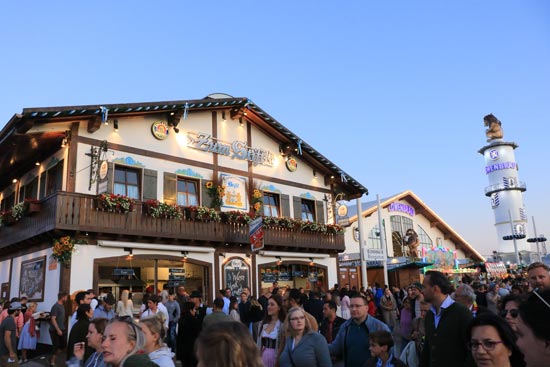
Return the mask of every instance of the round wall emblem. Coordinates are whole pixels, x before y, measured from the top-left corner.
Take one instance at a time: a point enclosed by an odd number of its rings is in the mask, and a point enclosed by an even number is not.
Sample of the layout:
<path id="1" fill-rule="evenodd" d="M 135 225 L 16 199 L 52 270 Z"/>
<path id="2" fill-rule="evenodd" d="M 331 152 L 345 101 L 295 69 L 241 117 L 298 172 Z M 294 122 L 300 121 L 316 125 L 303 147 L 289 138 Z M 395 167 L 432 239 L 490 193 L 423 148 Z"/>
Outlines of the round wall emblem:
<path id="1" fill-rule="evenodd" d="M 108 165 L 107 161 L 102 161 L 99 168 L 99 176 L 100 180 L 104 180 L 106 178 L 108 171 Z"/>
<path id="2" fill-rule="evenodd" d="M 342 204 L 338 207 L 337 212 L 339 217 L 345 217 L 347 215 L 348 211 L 348 209 L 346 205 Z"/>
<path id="3" fill-rule="evenodd" d="M 295 172 L 297 169 L 297 161 L 296 159 L 291 157 L 286 161 L 286 165 L 287 169 L 291 172 Z"/>
<path id="4" fill-rule="evenodd" d="M 151 127 L 151 131 L 154 137 L 159 140 L 163 140 L 167 138 L 169 133 L 169 128 L 166 122 L 162 121 L 155 121 L 152 125 Z"/>
<path id="5" fill-rule="evenodd" d="M 495 160 L 498 159 L 499 155 L 498 151 L 494 149 L 489 151 L 489 156 L 491 160 Z"/>

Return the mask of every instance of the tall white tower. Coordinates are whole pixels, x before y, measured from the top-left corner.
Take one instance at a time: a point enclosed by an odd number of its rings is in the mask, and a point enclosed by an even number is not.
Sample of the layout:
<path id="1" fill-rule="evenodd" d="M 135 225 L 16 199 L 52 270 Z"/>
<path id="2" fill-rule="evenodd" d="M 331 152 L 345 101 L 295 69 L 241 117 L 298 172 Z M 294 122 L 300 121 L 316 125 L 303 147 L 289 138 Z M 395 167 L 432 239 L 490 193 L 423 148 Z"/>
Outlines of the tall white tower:
<path id="1" fill-rule="evenodd" d="M 515 252 L 513 240 L 504 240 L 503 236 L 518 235 L 527 235 L 527 216 L 524 208 L 523 193 L 526 189 L 525 183 L 520 181 L 518 175 L 518 165 L 515 159 L 514 150 L 519 146 L 512 142 L 503 141 L 503 133 L 500 121 L 491 114 L 484 117 L 484 123 L 487 128 L 486 132 L 488 145 L 483 147 L 478 151 L 485 157 L 485 172 L 489 181 L 489 186 L 485 188 L 485 195 L 491 199 L 491 205 L 494 212 L 498 241 L 497 252 L 502 253 L 511 253 Z M 529 251 L 530 247 L 525 239 L 516 239 L 517 251 Z"/>

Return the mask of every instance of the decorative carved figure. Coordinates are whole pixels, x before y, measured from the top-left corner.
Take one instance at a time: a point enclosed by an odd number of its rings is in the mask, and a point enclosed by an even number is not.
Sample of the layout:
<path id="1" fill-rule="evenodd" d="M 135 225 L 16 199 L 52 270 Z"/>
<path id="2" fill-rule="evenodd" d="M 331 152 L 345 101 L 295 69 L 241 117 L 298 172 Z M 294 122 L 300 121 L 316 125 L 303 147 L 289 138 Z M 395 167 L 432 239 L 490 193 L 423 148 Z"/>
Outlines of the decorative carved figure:
<path id="1" fill-rule="evenodd" d="M 404 245 L 409 247 L 409 257 L 418 258 L 419 256 L 418 252 L 419 242 L 418 234 L 411 228 L 409 228 L 406 232 L 405 236 L 403 240 L 404 241 Z"/>
<path id="2" fill-rule="evenodd" d="M 494 139 L 499 139 L 503 138 L 503 131 L 501 127 L 501 123 L 494 115 L 490 114 L 484 117 L 484 126 L 488 127 L 487 128 L 486 130 L 487 142 L 488 142 Z"/>

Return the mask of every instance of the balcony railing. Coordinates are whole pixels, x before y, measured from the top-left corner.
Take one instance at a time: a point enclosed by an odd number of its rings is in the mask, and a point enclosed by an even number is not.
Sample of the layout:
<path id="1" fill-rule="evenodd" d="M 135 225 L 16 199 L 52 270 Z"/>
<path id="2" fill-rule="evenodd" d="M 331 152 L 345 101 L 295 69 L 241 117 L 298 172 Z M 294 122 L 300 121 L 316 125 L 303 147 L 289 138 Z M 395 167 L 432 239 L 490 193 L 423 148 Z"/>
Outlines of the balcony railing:
<path id="1" fill-rule="evenodd" d="M 153 218 L 144 214 L 140 204 L 136 205 L 133 212 L 125 214 L 108 212 L 97 210 L 95 203 L 95 196 L 73 193 L 59 192 L 48 197 L 41 202 L 41 210 L 30 217 L 24 217 L 13 225 L 0 227 L 0 248 L 38 237 L 54 230 L 80 231 L 112 237 L 122 236 L 127 239 L 132 237 L 197 242 L 206 242 L 219 245 L 229 243 L 249 244 L 248 225 L 243 225 L 187 220 Z M 264 228 L 264 245 L 274 247 L 297 248 L 316 250 L 332 250 L 341 251 L 345 250 L 344 235 L 338 234 L 321 234 L 270 228 Z"/>
<path id="2" fill-rule="evenodd" d="M 515 190 L 526 191 L 526 186 L 525 182 L 519 181 L 517 184 L 513 185 L 505 185 L 504 183 L 500 183 L 492 185 L 486 187 L 484 191 L 486 196 L 490 196 L 494 193 L 498 191 L 509 190 Z"/>

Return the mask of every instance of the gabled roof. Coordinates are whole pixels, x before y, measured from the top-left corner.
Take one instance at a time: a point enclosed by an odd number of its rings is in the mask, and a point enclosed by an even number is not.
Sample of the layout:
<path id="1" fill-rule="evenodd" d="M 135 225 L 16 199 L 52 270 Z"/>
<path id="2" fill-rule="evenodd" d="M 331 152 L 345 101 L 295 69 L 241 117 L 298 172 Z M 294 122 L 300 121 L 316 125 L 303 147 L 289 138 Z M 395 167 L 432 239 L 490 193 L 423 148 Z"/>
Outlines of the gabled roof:
<path id="1" fill-rule="evenodd" d="M 415 210 L 416 214 L 420 214 L 424 216 L 429 220 L 432 227 L 436 227 L 444 233 L 446 239 L 453 240 L 457 247 L 464 252 L 466 257 L 470 257 L 473 261 L 485 261 L 485 258 L 464 239 L 449 225 L 415 194 L 412 191 L 408 190 L 396 195 L 380 200 L 381 208 L 386 208 L 392 203 L 400 200 L 404 200 L 411 204 Z M 363 217 L 368 217 L 377 211 L 377 201 L 371 201 L 373 202 L 362 203 L 362 209 L 366 208 L 362 211 Z M 349 218 L 350 223 L 357 222 L 357 213 Z"/>
<path id="2" fill-rule="evenodd" d="M 324 156 L 249 99 L 242 97 L 237 98 L 224 94 L 213 94 L 202 99 L 154 102 L 50 107 L 24 108 L 21 114 L 15 114 L 0 132 L 0 151 L 5 152 L 5 159 L 0 158 L 0 172 L 10 172 L 0 177 L 0 190 L 13 178 L 17 178 L 30 169 L 38 157 L 34 158 L 23 153 L 29 149 L 17 149 L 17 145 L 28 147 L 32 138 L 36 143 L 36 136 L 30 137 L 24 134 L 32 127 L 35 122 L 46 123 L 50 122 L 84 120 L 88 120 L 88 131 L 92 132 L 100 128 L 101 118 L 101 107 L 108 108 L 109 117 L 166 113 L 169 124 L 177 125 L 184 112 L 191 113 L 198 111 L 219 110 L 229 110 L 228 118 L 237 119 L 243 118 L 249 121 L 263 131 L 281 142 L 281 152 L 297 155 L 300 150 L 303 154 L 299 157 L 312 165 L 319 175 L 324 176 L 325 184 L 333 186 L 336 192 L 344 192 L 348 201 L 368 193 L 368 189 L 362 185 L 339 167 Z M 57 149 L 63 138 L 62 134 L 48 135 L 52 148 L 40 152 L 41 157 L 53 153 L 52 149 Z M 29 160 L 28 165 L 22 160 Z"/>

